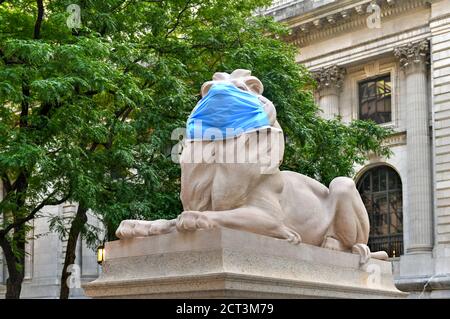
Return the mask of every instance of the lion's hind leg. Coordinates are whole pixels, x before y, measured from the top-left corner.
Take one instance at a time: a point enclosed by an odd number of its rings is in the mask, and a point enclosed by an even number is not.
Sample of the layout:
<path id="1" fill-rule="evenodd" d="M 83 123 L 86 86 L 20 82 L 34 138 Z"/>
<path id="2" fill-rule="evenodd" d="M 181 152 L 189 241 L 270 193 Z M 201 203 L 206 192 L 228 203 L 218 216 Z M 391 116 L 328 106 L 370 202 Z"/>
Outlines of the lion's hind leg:
<path id="1" fill-rule="evenodd" d="M 388 256 L 385 251 L 371 252 L 367 245 L 369 233 L 369 221 L 367 212 L 354 183 L 352 179 L 344 177 L 338 177 L 331 182 L 329 200 L 330 207 L 335 213 L 335 217 L 329 228 L 322 244 L 322 247 L 342 251 L 348 251 L 360 255 L 360 259 L 361 265 L 365 263 L 371 258 L 386 260 Z"/>
<path id="2" fill-rule="evenodd" d="M 367 244 L 369 232 L 369 221 L 367 212 L 354 183 L 352 179 L 344 177 L 338 177 L 331 182 L 329 187 L 328 208 L 331 212 L 334 212 L 334 218 L 330 225 L 323 242 L 322 247 L 345 251 L 351 251 L 354 244 Z"/>

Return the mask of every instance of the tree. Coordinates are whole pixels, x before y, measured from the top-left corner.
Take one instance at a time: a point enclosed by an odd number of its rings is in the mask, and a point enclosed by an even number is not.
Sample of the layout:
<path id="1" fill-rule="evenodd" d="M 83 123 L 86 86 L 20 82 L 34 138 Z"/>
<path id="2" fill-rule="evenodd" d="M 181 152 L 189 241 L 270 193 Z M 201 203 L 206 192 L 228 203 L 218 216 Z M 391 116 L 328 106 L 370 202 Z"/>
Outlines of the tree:
<path id="1" fill-rule="evenodd" d="M 132 167 L 134 160 L 140 156 L 152 155 L 152 148 L 162 140 L 157 134 L 150 135 L 147 128 L 156 126 L 162 119 L 152 115 L 130 124 L 126 120 L 131 118 L 131 110 L 137 106 L 150 107 L 149 95 L 139 82 L 143 78 L 135 78 L 131 72 L 124 72 L 124 66 L 118 60 L 127 53 L 127 47 L 113 47 L 105 38 L 93 36 L 91 31 L 83 35 L 72 34 L 72 30 L 60 28 L 65 16 L 63 2 L 47 8 L 47 19 L 42 22 L 42 2 L 37 1 L 36 7 L 30 6 L 28 0 L 13 4 L 3 3 L 1 8 L 0 71 L 1 131 L 0 173 L 6 194 L 0 204 L 4 227 L 0 231 L 0 242 L 8 267 L 7 298 L 18 298 L 23 277 L 24 248 L 27 229 L 26 223 L 35 218 L 44 205 L 54 205 L 70 200 L 80 203 L 77 214 L 71 223 L 65 268 L 74 261 L 76 242 L 80 233 L 89 233 L 86 224 L 86 209 L 97 207 L 97 198 L 108 197 L 108 193 L 114 192 L 119 179 L 132 181 L 146 179 L 147 184 L 159 177 L 156 173 L 159 167 L 140 165 L 146 171 L 132 176 L 122 174 L 122 169 Z M 120 51 L 112 57 L 112 50 Z M 33 19 L 33 9 L 38 12 Z M 22 28 L 16 28 L 18 20 Z M 171 126 L 176 124 L 166 120 Z M 138 140 L 148 141 L 139 144 Z"/>
<path id="2" fill-rule="evenodd" d="M 0 230 L 0 242 L 8 267 L 7 298 L 18 298 L 23 277 L 24 249 L 28 222 L 38 215 L 44 205 L 54 205 L 68 200 L 79 203 L 77 213 L 67 223 L 55 216 L 49 226 L 69 240 L 61 280 L 61 298 L 68 298 L 69 292 L 66 282 L 68 265 L 74 263 L 76 243 L 80 235 L 94 245 L 98 230 L 87 224 L 87 211 L 94 213 L 105 223 L 108 239 L 114 238 L 114 231 L 122 219 L 142 219 L 172 218 L 181 211 L 179 196 L 179 167 L 171 161 L 170 149 L 177 141 L 171 141 L 171 132 L 178 127 L 182 127 L 199 97 L 199 87 L 217 71 L 231 72 L 235 68 L 248 68 L 263 81 L 266 96 L 274 102 L 287 139 L 284 167 L 314 177 L 327 184 L 334 176 L 351 175 L 354 163 L 365 160 L 369 152 L 387 156 L 388 150 L 380 144 L 389 132 L 370 122 L 357 121 L 347 126 L 338 120 L 327 121 L 320 118 L 311 91 L 315 83 L 306 69 L 293 61 L 297 49 L 282 41 L 288 29 L 268 18 L 254 16 L 255 9 L 268 4 L 269 0 L 125 0 L 79 1 L 82 26 L 76 29 L 68 29 L 66 8 L 73 1 L 9 0 L 0 3 L 0 173 L 6 194 L 0 204 L 0 211 L 4 225 Z"/>

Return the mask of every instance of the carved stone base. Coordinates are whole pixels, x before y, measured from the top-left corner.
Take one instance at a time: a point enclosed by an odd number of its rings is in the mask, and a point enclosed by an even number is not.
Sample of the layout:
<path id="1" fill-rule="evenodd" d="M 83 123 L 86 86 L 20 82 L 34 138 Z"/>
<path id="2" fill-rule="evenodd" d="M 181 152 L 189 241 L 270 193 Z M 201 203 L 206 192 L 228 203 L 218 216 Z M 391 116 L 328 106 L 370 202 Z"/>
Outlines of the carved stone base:
<path id="1" fill-rule="evenodd" d="M 404 298 L 408 295 L 396 289 L 392 275 L 391 263 L 372 259 L 365 265 L 359 265 L 360 258 L 358 255 L 330 250 L 305 244 L 293 245 L 285 241 L 250 233 L 227 229 L 218 228 L 186 233 L 173 233 L 150 237 L 116 241 L 107 243 L 102 275 L 96 280 L 83 286 L 87 296 L 95 298 Z"/>

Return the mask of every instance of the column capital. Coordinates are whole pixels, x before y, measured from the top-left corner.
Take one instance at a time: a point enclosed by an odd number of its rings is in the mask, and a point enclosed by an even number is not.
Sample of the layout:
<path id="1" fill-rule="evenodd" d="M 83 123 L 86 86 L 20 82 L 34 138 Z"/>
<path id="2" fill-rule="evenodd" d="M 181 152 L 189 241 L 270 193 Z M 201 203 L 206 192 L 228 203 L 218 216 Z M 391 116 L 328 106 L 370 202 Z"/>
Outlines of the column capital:
<path id="1" fill-rule="evenodd" d="M 329 89 L 336 90 L 336 93 L 338 93 L 342 87 L 345 74 L 345 69 L 337 65 L 332 65 L 334 66 L 318 69 L 320 70 L 313 71 L 313 75 L 318 84 L 317 89 L 319 91 L 327 90 Z"/>
<path id="2" fill-rule="evenodd" d="M 418 66 L 422 67 L 429 64 L 429 55 L 430 49 L 429 42 L 427 39 L 416 42 L 409 43 L 405 45 L 394 48 L 394 55 L 399 59 L 400 63 L 400 67 L 405 71 L 413 69 Z"/>

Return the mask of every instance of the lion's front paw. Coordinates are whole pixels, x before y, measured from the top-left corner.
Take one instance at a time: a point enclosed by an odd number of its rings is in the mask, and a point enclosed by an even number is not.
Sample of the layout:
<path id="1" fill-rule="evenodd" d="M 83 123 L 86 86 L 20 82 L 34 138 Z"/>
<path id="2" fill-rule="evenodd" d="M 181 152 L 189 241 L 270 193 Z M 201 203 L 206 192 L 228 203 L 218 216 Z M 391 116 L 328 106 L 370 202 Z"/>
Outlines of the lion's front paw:
<path id="1" fill-rule="evenodd" d="M 176 229 L 175 228 L 175 224 L 176 220 L 167 220 L 162 219 L 158 220 L 152 221 L 148 224 L 147 231 L 147 236 L 166 234 L 171 232 Z"/>
<path id="2" fill-rule="evenodd" d="M 199 212 L 191 211 L 185 211 L 179 215 L 176 221 L 176 227 L 178 231 L 193 231 L 199 229 L 206 229 L 215 227 L 215 223 L 212 222 L 207 216 L 207 215 Z"/>
<path id="3" fill-rule="evenodd" d="M 123 220 L 116 231 L 116 236 L 121 239 L 124 239 L 138 237 L 143 237 L 155 235 L 165 234 L 170 232 L 175 229 L 175 220 L 158 220 L 152 221 L 130 220 Z"/>

